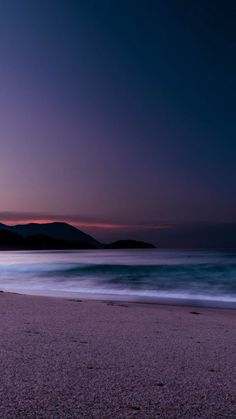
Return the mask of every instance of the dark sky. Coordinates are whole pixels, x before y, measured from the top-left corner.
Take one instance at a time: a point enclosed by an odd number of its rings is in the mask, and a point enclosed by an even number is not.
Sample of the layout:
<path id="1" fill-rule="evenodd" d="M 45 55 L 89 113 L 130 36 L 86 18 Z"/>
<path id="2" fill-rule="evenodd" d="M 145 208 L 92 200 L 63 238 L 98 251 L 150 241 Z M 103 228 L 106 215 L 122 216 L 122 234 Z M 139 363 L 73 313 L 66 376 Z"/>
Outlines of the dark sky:
<path id="1" fill-rule="evenodd" d="M 124 236 L 126 230 L 133 230 L 138 238 L 147 237 L 147 231 L 178 225 L 212 223 L 216 224 L 236 222 L 236 175 L 235 80 L 236 68 L 235 1 L 129 0 L 64 1 L 0 0 L 0 219 L 5 222 L 51 219 L 68 220 L 100 238 Z"/>

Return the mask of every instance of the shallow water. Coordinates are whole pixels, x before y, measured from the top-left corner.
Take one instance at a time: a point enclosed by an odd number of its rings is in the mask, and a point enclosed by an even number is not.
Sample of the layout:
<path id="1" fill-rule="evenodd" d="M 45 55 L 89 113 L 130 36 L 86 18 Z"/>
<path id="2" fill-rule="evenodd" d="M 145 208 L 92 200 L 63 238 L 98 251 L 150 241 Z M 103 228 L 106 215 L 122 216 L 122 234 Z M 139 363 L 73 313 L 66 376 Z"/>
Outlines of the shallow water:
<path id="1" fill-rule="evenodd" d="M 134 300 L 147 299 L 153 301 L 168 300 L 169 303 L 178 301 L 208 305 L 216 305 L 236 307 L 236 252 L 184 251 L 163 251 L 155 249 L 149 250 L 122 250 L 68 251 L 0 252 L 0 289 L 4 291 L 25 292 L 39 294 L 65 295 L 73 293 L 80 294 L 85 293 L 92 297 L 114 296 L 120 299 Z"/>

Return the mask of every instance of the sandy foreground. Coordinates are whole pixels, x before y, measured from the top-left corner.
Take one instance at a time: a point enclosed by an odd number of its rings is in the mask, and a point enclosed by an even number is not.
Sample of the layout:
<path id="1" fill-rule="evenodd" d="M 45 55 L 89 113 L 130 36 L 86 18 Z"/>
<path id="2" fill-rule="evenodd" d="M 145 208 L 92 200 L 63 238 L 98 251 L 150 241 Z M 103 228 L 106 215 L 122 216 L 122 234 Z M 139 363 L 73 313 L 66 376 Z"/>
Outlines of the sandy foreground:
<path id="1" fill-rule="evenodd" d="M 229 310 L 166 306 L 150 304 L 79 300 L 0 293 L 0 418 L 7 418 L 187 418 L 191 419 L 198 418 L 236 418 L 236 311 Z"/>

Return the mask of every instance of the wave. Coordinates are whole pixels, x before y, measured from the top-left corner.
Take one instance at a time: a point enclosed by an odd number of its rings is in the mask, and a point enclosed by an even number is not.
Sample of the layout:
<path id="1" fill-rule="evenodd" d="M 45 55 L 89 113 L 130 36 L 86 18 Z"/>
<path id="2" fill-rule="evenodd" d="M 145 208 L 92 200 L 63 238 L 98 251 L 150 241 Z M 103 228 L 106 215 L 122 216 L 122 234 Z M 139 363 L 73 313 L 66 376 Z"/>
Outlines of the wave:
<path id="1" fill-rule="evenodd" d="M 133 254 L 124 253 L 125 263 L 121 263 L 122 259 L 122 253 L 117 257 L 115 253 L 106 254 L 98 258 L 91 253 L 77 254 L 73 253 L 73 257 L 69 254 L 55 253 L 47 254 L 47 258 L 40 253 L 28 256 L 24 254 L 24 258 L 18 255 L 14 262 L 11 258 L 1 262 L 0 279 L 2 289 L 18 289 L 59 291 L 84 292 L 91 294 L 110 294 L 156 298 L 173 298 L 236 302 L 236 260 L 235 255 L 215 255 L 211 257 L 207 254 L 200 255 L 193 254 L 181 256 L 176 252 L 155 257 L 150 252 L 150 260 L 147 253 L 139 253 L 136 260 Z M 140 261 L 145 263 L 136 263 Z"/>

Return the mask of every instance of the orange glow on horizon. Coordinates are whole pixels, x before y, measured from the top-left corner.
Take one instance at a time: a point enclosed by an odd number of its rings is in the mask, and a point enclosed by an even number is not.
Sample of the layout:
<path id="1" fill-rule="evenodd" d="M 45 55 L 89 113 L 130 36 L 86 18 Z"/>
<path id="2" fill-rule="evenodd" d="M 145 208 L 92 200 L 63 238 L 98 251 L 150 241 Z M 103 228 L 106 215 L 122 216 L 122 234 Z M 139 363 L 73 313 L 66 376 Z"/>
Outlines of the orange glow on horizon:
<path id="1" fill-rule="evenodd" d="M 32 223 L 42 224 L 57 223 L 66 223 L 80 229 L 86 228 L 90 229 L 109 230 L 140 230 L 167 229 L 173 226 L 172 225 L 164 222 L 160 223 L 150 222 L 143 222 L 126 223 L 99 221 L 91 219 L 92 220 L 80 220 L 78 216 L 66 216 L 54 215 L 34 216 L 23 216 L 15 214 L 3 214 L 2 221 L 1 220 L 1 212 L 0 215 L 0 222 L 5 224 L 11 226 L 22 224 L 22 225 Z"/>
<path id="2" fill-rule="evenodd" d="M 24 220 L 26 219 L 10 220 L 4 220 L 4 224 L 10 225 L 12 226 L 20 224 L 22 225 L 32 223 L 36 223 L 41 224 L 54 222 L 54 221 L 48 218 L 49 219 L 32 219 Z"/>
<path id="3" fill-rule="evenodd" d="M 57 218 L 59 219 L 47 218 L 38 218 L 20 219 L 21 218 L 13 220 L 9 219 L 10 220 L 4 220 L 5 224 L 13 226 L 18 224 L 22 224 L 22 225 L 30 223 L 36 223 L 41 224 L 57 222 L 64 222 L 76 227 L 77 228 L 84 228 L 105 229 L 109 229 L 113 230 L 122 229 L 163 229 L 170 228 L 172 225 L 164 224 L 139 224 L 117 223 L 96 222 L 92 221 L 79 221 L 72 218 L 70 219 L 63 219 Z"/>

